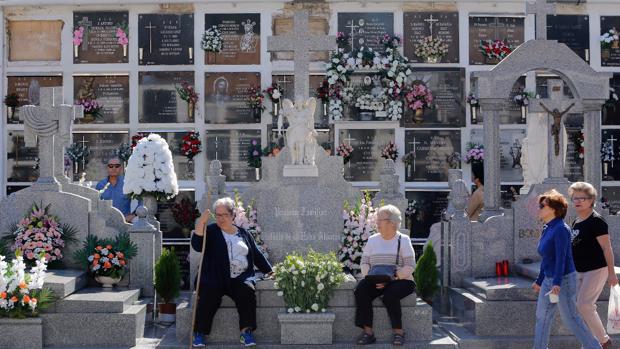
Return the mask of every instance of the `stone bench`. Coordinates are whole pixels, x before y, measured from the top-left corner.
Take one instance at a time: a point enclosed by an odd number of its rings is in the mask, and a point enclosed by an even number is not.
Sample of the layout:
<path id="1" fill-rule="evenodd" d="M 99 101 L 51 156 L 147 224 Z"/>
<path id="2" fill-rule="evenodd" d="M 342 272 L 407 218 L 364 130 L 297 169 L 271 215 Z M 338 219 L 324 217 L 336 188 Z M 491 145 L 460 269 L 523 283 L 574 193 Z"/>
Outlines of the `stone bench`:
<path id="1" fill-rule="evenodd" d="M 258 327 L 255 333 L 257 341 L 267 343 L 280 343 L 280 327 L 277 315 L 286 311 L 283 297 L 278 296 L 272 280 L 258 282 L 257 287 L 257 319 Z M 333 325 L 333 342 L 353 341 L 361 330 L 354 325 L 355 311 L 355 301 L 353 292 L 356 282 L 349 281 L 342 284 L 333 294 L 327 310 L 335 314 L 336 318 Z M 412 294 L 401 301 L 403 326 L 409 340 L 428 341 L 432 339 L 432 308 Z M 214 326 L 208 341 L 217 343 L 236 342 L 239 334 L 237 311 L 231 299 L 224 297 L 222 304 L 215 317 Z M 176 334 L 178 342 L 183 343 L 189 339 L 191 324 L 192 308 L 189 302 L 185 301 L 179 304 L 177 308 L 177 315 Z M 374 326 L 377 338 L 384 341 L 391 339 L 391 330 L 388 315 L 381 301 L 378 297 L 374 302 Z"/>

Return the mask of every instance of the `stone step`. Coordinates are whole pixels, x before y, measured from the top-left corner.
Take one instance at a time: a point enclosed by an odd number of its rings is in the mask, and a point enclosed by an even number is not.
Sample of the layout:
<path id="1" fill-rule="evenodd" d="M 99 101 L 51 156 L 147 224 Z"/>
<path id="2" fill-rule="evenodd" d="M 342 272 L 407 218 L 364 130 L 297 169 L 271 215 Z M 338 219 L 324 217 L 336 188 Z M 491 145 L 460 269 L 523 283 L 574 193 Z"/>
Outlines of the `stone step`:
<path id="1" fill-rule="evenodd" d="M 63 298 L 87 286 L 88 280 L 87 274 L 84 270 L 67 269 L 62 270 L 48 270 L 45 277 L 44 286 L 49 288 L 53 291 L 56 298 Z"/>
<path id="2" fill-rule="evenodd" d="M 132 305 L 121 313 L 45 313 L 40 315 L 43 321 L 43 343 L 45 347 L 121 347 L 130 348 L 136 346 L 136 338 L 143 338 L 145 321 L 146 305 Z"/>
<path id="3" fill-rule="evenodd" d="M 532 280 L 530 279 L 518 276 L 511 276 L 509 277 L 470 278 L 463 279 L 463 283 L 464 287 L 473 292 L 480 297 L 490 301 L 503 300 L 511 300 L 515 301 L 526 300 L 537 300 L 537 294 L 531 289 Z"/>
<path id="4" fill-rule="evenodd" d="M 140 293 L 140 289 L 122 289 L 114 288 L 109 290 L 99 287 L 86 288 L 57 301 L 55 305 L 54 311 L 58 313 L 122 313 L 134 304 L 139 299 Z"/>
<path id="5" fill-rule="evenodd" d="M 519 301 L 509 300 L 501 300 L 491 301 L 477 296 L 467 289 L 457 288 L 449 288 L 449 295 L 452 315 L 458 317 L 463 326 L 477 336 L 518 337 L 534 336 L 536 304 L 536 300 L 523 300 Z M 555 335 L 570 335 L 571 333 L 562 323 L 558 313 L 550 334 Z M 605 326 L 607 317 L 607 301 L 598 301 L 597 310 Z"/>
<path id="6" fill-rule="evenodd" d="M 515 272 L 520 275 L 529 278 L 533 282 L 538 276 L 540 269 L 540 261 L 535 263 L 527 264 L 516 264 L 514 268 Z M 599 301 L 607 301 L 609 298 L 609 287 L 605 286 L 599 298 Z M 620 267 L 616 266 L 615 271 L 616 275 L 620 278 Z"/>
<path id="7" fill-rule="evenodd" d="M 432 308 L 425 303 L 418 300 L 416 306 L 402 306 L 402 321 L 406 332 L 413 338 L 426 341 L 432 339 Z M 239 328 L 237 310 L 233 307 L 221 307 L 216 314 L 211 335 L 212 340 L 218 342 L 228 342 L 237 339 Z M 280 328 L 277 315 L 285 311 L 284 307 L 261 307 L 257 307 L 257 318 L 258 328 L 255 333 L 261 341 L 274 342 L 279 342 L 280 336 Z M 354 305 L 344 307 L 330 307 L 328 311 L 336 314 L 336 318 L 333 325 L 333 341 L 348 341 L 358 335 L 361 330 L 354 325 L 355 309 Z M 177 336 L 179 341 L 188 338 L 191 324 L 192 309 L 186 301 L 177 306 Z M 380 340 L 388 340 L 390 336 L 390 329 L 389 320 L 384 305 L 374 307 L 374 326 Z"/>

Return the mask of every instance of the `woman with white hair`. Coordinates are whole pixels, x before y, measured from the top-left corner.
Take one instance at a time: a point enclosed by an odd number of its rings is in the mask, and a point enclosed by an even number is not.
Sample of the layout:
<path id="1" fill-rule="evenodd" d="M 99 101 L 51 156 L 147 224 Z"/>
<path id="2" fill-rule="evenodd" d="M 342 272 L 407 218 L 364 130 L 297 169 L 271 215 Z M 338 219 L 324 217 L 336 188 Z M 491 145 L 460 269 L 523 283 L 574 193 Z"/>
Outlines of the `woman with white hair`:
<path id="1" fill-rule="evenodd" d="M 209 209 L 205 210 L 197 222 L 196 229 L 191 240 L 192 248 L 201 253 L 204 239 L 205 250 L 203 254 L 196 322 L 193 334 L 193 347 L 206 347 L 206 338 L 210 333 L 214 317 L 221 304 L 222 297 L 226 295 L 233 299 L 236 305 L 239 316 L 240 340 L 245 346 L 252 346 L 256 344 L 252 333 L 256 328 L 256 303 L 254 269 L 255 265 L 264 274 L 272 273 L 272 267 L 265 257 L 257 247 L 250 233 L 239 227 L 233 225 L 235 203 L 231 198 L 227 197 L 217 200 L 213 205 L 216 223 L 206 226 L 211 214 Z"/>
<path id="2" fill-rule="evenodd" d="M 355 290 L 356 310 L 355 324 L 363 330 L 355 342 L 361 345 L 374 343 L 376 339 L 373 332 L 373 312 L 372 303 L 375 298 L 381 296 L 388 313 L 393 331 L 392 345 L 404 345 L 405 335 L 402 326 L 401 300 L 414 292 L 415 285 L 413 279 L 413 274 L 415 262 L 415 254 L 408 236 L 398 231 L 402 220 L 400 210 L 392 204 L 380 207 L 377 213 L 377 226 L 379 233 L 370 237 L 364 247 L 361 262 L 361 272 L 364 277 L 358 284 Z"/>

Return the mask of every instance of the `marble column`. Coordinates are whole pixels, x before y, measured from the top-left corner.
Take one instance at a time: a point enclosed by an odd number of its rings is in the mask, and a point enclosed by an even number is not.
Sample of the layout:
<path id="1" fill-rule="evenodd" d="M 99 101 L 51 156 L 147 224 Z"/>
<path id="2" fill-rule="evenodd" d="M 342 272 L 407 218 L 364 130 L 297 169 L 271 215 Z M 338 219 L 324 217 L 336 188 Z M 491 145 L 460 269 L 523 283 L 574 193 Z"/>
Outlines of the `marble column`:
<path id="1" fill-rule="evenodd" d="M 582 100 L 584 116 L 584 145 L 585 149 L 584 162 L 584 175 L 585 181 L 591 183 L 601 196 L 601 152 L 601 110 L 604 100 Z"/>
<path id="2" fill-rule="evenodd" d="M 505 104 L 505 100 L 501 98 L 480 98 L 481 111 L 484 119 L 483 128 L 484 160 L 484 209 L 479 219 L 482 223 L 490 217 L 504 215 L 501 207 L 500 178 L 500 121 L 499 114 Z"/>

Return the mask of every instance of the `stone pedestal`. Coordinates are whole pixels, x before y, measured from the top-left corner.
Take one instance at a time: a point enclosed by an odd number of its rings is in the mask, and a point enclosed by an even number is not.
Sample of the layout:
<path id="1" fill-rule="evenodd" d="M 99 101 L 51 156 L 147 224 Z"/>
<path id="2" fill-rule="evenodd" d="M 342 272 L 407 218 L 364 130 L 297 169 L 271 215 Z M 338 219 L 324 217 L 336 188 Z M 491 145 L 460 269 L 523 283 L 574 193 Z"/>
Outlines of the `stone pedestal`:
<path id="1" fill-rule="evenodd" d="M 2 328 L 2 336 L 0 336 L 0 348 L 41 349 L 43 346 L 42 318 L 11 319 L 5 318 L 0 318 L 0 328 Z"/>
<path id="2" fill-rule="evenodd" d="M 299 313 L 282 313 L 278 314 L 278 320 L 280 324 L 280 330 L 281 336 L 280 340 L 281 344 L 332 344 L 332 329 L 336 314 L 327 312 L 325 313 L 309 313 L 305 314 Z"/>
<path id="3" fill-rule="evenodd" d="M 283 169 L 283 177 L 318 177 L 318 167 L 311 165 L 285 165 Z"/>

